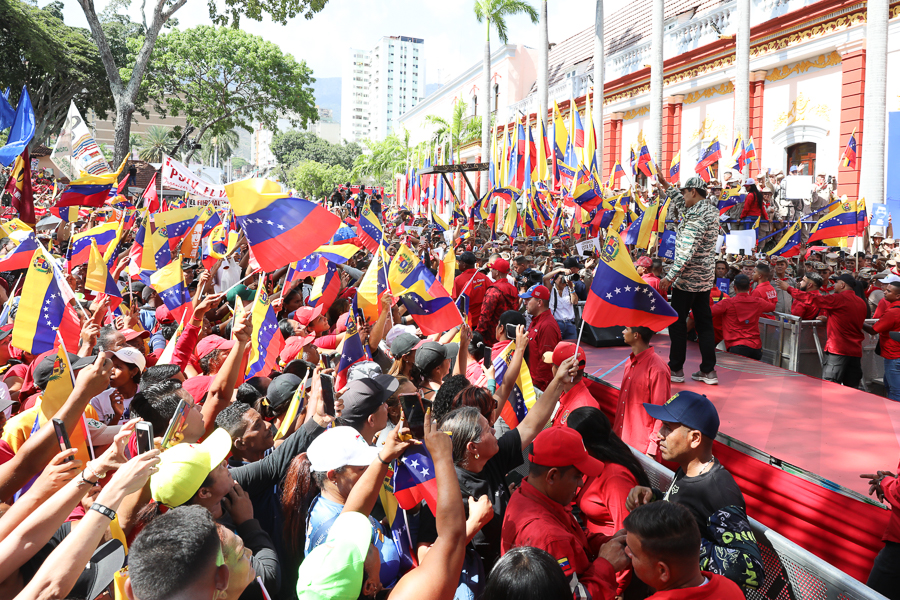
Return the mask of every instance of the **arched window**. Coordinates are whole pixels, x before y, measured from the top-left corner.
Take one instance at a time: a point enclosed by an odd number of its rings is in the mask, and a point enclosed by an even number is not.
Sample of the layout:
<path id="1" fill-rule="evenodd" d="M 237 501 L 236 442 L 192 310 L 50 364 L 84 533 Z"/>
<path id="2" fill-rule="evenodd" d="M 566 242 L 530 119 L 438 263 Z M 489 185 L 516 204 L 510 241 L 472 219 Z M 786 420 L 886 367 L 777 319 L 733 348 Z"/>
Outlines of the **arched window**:
<path id="1" fill-rule="evenodd" d="M 797 166 L 799 175 L 816 175 L 816 144 L 812 142 L 803 142 L 786 147 L 787 157 L 787 167 L 786 172 L 789 173 L 792 166 Z"/>

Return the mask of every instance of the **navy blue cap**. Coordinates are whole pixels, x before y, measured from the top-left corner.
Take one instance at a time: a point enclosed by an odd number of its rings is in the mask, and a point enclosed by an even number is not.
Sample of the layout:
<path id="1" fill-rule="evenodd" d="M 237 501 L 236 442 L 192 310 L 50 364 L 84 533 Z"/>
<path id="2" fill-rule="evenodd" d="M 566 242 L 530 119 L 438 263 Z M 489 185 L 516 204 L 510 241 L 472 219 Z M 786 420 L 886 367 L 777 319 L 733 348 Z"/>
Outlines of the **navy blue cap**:
<path id="1" fill-rule="evenodd" d="M 698 430 L 705 435 L 711 438 L 715 438 L 720 424 L 718 413 L 712 402 L 704 395 L 689 391 L 682 391 L 675 394 L 662 406 L 649 403 L 643 403 L 645 410 L 652 418 L 662 421 L 681 424 L 691 429 Z"/>

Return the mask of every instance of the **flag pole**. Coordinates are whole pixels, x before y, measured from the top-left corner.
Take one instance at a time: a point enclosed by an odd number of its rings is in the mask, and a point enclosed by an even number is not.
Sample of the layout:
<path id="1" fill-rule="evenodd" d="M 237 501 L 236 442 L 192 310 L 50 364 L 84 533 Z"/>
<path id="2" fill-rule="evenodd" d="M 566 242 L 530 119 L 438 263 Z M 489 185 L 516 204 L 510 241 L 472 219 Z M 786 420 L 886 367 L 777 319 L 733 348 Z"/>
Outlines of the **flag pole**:
<path id="1" fill-rule="evenodd" d="M 74 389 L 75 381 L 75 376 L 68 358 L 68 352 L 59 328 L 56 328 L 56 334 L 61 346 L 63 350 L 64 359 L 68 368 L 71 381 Z M 90 431 L 83 414 L 83 412 L 80 417 L 82 426 L 85 432 L 87 447 L 92 460 L 96 459 L 95 453 L 93 447 Z"/>
<path id="2" fill-rule="evenodd" d="M 223 293 L 228 294 L 226 293 L 230 291 L 249 279 L 254 276 L 255 272 L 254 272 L 249 275 L 245 277 L 224 291 Z"/>

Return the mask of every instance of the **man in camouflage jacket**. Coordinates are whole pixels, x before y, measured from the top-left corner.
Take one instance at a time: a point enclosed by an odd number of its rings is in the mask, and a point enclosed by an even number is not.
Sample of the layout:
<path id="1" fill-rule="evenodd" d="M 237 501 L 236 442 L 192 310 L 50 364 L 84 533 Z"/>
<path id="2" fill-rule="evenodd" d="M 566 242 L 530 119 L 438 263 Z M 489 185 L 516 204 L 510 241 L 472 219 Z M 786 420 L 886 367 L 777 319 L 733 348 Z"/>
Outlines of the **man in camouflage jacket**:
<path id="1" fill-rule="evenodd" d="M 675 259 L 664 279 L 660 280 L 660 290 L 663 294 L 671 286 L 671 305 L 678 314 L 678 320 L 668 327 L 671 343 L 669 363 L 672 382 L 684 382 L 683 366 L 685 361 L 687 338 L 686 318 L 693 313 L 701 354 L 700 370 L 692 375 L 692 379 L 713 385 L 717 384 L 714 330 L 710 305 L 710 292 L 715 284 L 715 247 L 719 230 L 719 210 L 706 199 L 707 193 L 706 183 L 700 177 L 692 177 L 679 189 L 670 185 L 661 176 L 658 186 L 661 194 L 666 193 L 683 217 L 676 230 Z"/>

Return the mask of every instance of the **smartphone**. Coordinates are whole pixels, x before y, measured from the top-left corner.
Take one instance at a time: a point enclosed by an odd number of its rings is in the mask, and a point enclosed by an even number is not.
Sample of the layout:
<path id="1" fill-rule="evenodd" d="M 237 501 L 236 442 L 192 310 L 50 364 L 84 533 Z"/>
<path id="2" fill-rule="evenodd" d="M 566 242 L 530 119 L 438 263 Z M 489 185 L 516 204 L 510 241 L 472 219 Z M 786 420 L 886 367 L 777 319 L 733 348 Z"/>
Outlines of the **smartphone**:
<path id="1" fill-rule="evenodd" d="M 135 431 L 137 446 L 137 450 L 138 454 L 143 454 L 153 449 L 154 445 L 154 439 L 152 423 L 146 421 L 142 421 L 136 424 Z"/>
<path id="2" fill-rule="evenodd" d="M 512 341 L 515 341 L 516 335 L 517 325 L 512 323 L 507 323 L 505 326 L 506 334 L 507 338 Z"/>
<path id="3" fill-rule="evenodd" d="M 483 360 L 483 364 L 487 366 L 492 364 L 492 346 L 486 346 L 484 352 Z"/>
<path id="4" fill-rule="evenodd" d="M 180 400 L 172 417 L 169 423 L 161 444 L 161 448 L 163 451 L 169 448 L 173 445 L 173 439 L 176 433 L 182 431 L 186 423 L 187 417 L 191 408 L 184 399 Z"/>
<path id="5" fill-rule="evenodd" d="M 320 359 L 325 369 L 332 368 L 333 364 L 333 356 L 325 354 L 320 354 Z"/>
<path id="6" fill-rule="evenodd" d="M 408 394 L 402 394 L 398 396 L 403 410 L 404 420 L 407 426 L 415 438 L 420 440 L 424 438 L 424 431 L 425 409 L 418 393 L 412 393 Z"/>
<path id="7" fill-rule="evenodd" d="M 324 404 L 325 413 L 333 417 L 335 416 L 334 396 L 334 389 L 333 378 L 329 375 L 322 374 L 320 377 L 320 381 Z"/>
<path id="8" fill-rule="evenodd" d="M 62 451 L 72 448 L 63 421 L 57 418 L 53 418 L 52 420 L 56 435 L 59 443 L 60 451 Z M 74 460 L 74 457 L 70 456 L 63 462 L 70 462 Z"/>

